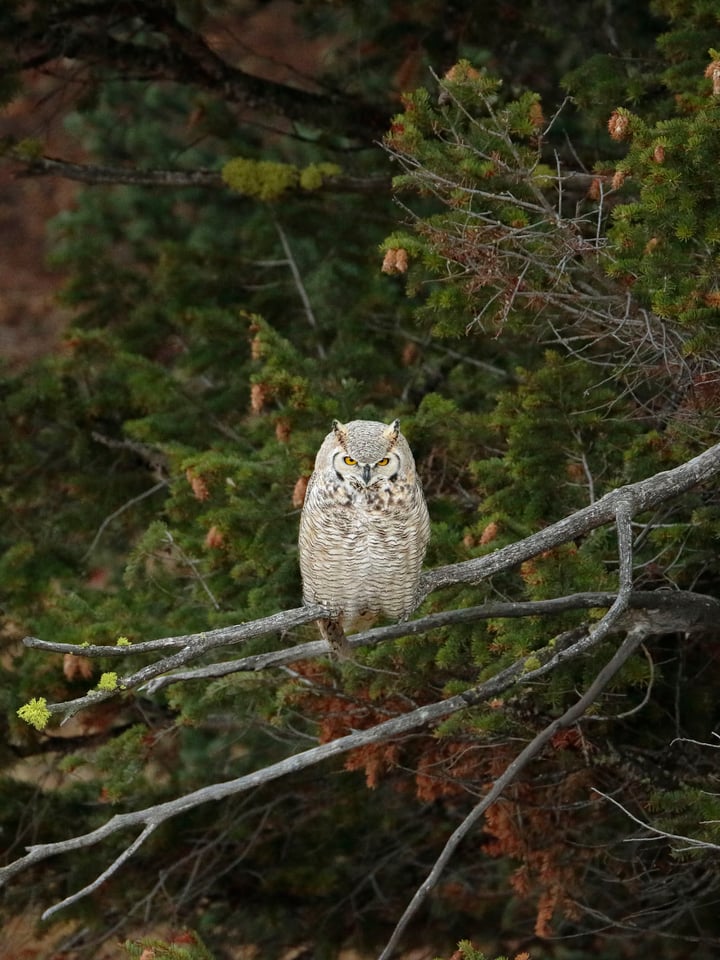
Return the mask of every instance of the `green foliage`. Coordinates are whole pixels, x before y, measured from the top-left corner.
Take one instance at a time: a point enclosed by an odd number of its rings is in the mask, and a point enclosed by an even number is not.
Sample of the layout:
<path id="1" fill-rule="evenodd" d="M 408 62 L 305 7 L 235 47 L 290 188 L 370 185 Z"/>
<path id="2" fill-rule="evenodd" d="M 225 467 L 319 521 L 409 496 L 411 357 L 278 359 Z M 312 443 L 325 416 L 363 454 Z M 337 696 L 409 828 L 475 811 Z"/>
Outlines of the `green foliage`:
<path id="1" fill-rule="evenodd" d="M 409 293 L 428 289 L 422 315 L 432 320 L 435 334 L 453 337 L 475 328 L 497 334 L 515 330 L 523 324 L 536 327 L 548 308 L 566 311 L 572 296 L 575 274 L 589 259 L 582 256 L 594 249 L 589 233 L 590 223 L 598 217 L 591 207 L 576 220 L 565 219 L 557 176 L 544 161 L 543 148 L 546 122 L 538 96 L 526 92 L 515 99 L 502 99 L 498 80 L 461 63 L 462 81 L 443 81 L 440 101 L 435 104 L 423 90 L 405 98 L 405 111 L 395 118 L 385 144 L 408 171 L 395 179 L 395 185 L 441 201 L 442 212 L 415 218 L 415 240 L 395 236 L 390 242 L 406 249 L 413 259 L 407 276 Z M 567 259 L 570 249 L 577 251 L 577 259 Z M 428 287 L 428 276 L 436 280 Z"/>
<path id="2" fill-rule="evenodd" d="M 620 174 L 632 181 L 636 199 L 616 208 L 614 222 L 610 235 L 615 253 L 610 269 L 611 275 L 632 280 L 635 293 L 658 315 L 687 325 L 696 337 L 700 330 L 707 331 L 716 327 L 720 316 L 715 272 L 712 267 L 720 241 L 720 229 L 717 214 L 718 199 L 715 180 L 711 173 L 712 159 L 718 148 L 718 121 L 720 117 L 718 98 L 711 96 L 690 116 L 678 116 L 649 126 L 633 115 L 627 116 L 629 144 L 628 155 L 616 166 Z M 702 339 L 690 344 L 687 352 L 691 355 L 703 349 Z"/>
<path id="3" fill-rule="evenodd" d="M 452 956 L 464 960 L 487 960 L 487 955 L 475 947 L 471 941 L 467 940 L 461 940 L 457 945 L 457 950 Z M 503 956 L 498 956 L 495 960 L 508 960 Z"/>
<path id="4" fill-rule="evenodd" d="M 133 941 L 125 941 L 123 948 L 129 960 L 140 960 L 149 956 L 156 960 L 214 960 L 213 956 L 195 932 L 187 931 L 177 936 L 170 942 L 154 938 L 144 938 Z"/>
<path id="5" fill-rule="evenodd" d="M 149 749 L 149 736 L 147 728 L 142 724 L 136 724 L 118 734 L 109 742 L 97 750 L 93 757 L 93 766 L 101 774 L 105 797 L 113 803 L 138 797 L 146 788 L 146 767 Z"/>

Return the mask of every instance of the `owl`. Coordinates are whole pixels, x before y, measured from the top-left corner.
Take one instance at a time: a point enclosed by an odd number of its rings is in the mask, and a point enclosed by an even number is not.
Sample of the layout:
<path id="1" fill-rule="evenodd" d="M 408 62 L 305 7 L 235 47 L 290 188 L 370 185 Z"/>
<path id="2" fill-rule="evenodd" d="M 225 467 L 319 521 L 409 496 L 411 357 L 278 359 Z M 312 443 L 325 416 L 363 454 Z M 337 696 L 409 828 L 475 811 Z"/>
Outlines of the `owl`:
<path id="1" fill-rule="evenodd" d="M 331 618 L 318 621 L 320 631 L 339 657 L 347 657 L 350 649 L 344 632 L 378 614 L 397 621 L 407 618 L 417 605 L 420 574 L 430 532 L 429 516 L 411 450 L 399 427 L 399 419 L 389 425 L 374 421 L 356 420 L 343 424 L 336 420 L 317 452 L 314 471 L 309 481 L 300 520 L 299 552 L 304 604 L 319 603 L 327 608 Z"/>

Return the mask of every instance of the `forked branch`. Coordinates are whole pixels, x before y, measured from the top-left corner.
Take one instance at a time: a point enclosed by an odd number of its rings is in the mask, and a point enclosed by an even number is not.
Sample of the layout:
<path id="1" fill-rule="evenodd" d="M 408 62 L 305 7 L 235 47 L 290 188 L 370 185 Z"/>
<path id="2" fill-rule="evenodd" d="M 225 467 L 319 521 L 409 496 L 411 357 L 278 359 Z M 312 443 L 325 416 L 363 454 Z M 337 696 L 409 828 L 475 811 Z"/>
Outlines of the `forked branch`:
<path id="1" fill-rule="evenodd" d="M 393 955 L 404 931 L 436 885 L 447 864 L 462 840 L 478 822 L 488 809 L 552 739 L 558 731 L 576 723 L 588 709 L 646 636 L 647 626 L 642 625 L 628 632 L 623 643 L 591 684 L 585 694 L 560 717 L 554 720 L 538 733 L 506 768 L 487 793 L 452 834 L 430 872 L 413 897 L 378 960 L 388 960 Z M 597 644 L 609 634 L 628 607 L 632 589 L 632 527 L 633 505 L 631 496 L 617 500 L 616 512 L 619 562 L 619 590 L 614 603 L 595 627 L 587 636 L 572 646 L 573 656 Z M 548 664 L 557 664 L 557 656 L 550 660 Z"/>
<path id="2" fill-rule="evenodd" d="M 144 828 L 130 847 L 133 853 L 155 827 L 169 819 L 205 803 L 225 799 L 367 745 L 383 742 L 435 724 L 454 713 L 498 696 L 517 683 L 528 684 L 540 679 L 561 662 L 553 644 L 533 653 L 540 665 L 529 670 L 523 659 L 500 671 L 496 676 L 455 696 L 426 705 L 365 730 L 359 731 L 309 749 L 279 762 L 232 780 L 203 787 L 184 796 L 137 811 L 115 815 L 99 828 L 68 840 L 30 846 L 25 856 L 0 869 L 0 885 L 37 863 L 54 856 L 91 846 L 118 832 L 140 826 Z M 563 651 L 562 661 L 581 655 L 588 649 L 587 636 Z M 128 858 L 121 855 L 102 873 L 102 880 L 108 879 Z M 74 895 L 48 909 L 43 916 L 47 918 L 76 900 L 79 895 Z M 81 894 L 96 888 L 91 883 Z"/>

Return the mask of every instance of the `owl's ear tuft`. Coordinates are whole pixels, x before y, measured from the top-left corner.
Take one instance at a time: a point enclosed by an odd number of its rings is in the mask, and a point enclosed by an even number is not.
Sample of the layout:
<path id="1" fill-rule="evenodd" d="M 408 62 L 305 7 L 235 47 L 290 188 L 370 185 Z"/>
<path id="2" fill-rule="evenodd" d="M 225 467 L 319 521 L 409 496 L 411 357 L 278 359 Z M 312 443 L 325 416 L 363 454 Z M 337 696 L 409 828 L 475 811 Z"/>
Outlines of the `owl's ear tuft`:
<path id="1" fill-rule="evenodd" d="M 343 447 L 346 446 L 348 434 L 347 433 L 347 426 L 335 418 L 332 423 L 332 427 L 338 441 Z"/>
<path id="2" fill-rule="evenodd" d="M 392 423 L 387 426 L 383 432 L 383 436 L 389 441 L 389 447 L 392 447 L 396 442 L 398 438 L 400 427 L 400 419 L 395 419 Z"/>

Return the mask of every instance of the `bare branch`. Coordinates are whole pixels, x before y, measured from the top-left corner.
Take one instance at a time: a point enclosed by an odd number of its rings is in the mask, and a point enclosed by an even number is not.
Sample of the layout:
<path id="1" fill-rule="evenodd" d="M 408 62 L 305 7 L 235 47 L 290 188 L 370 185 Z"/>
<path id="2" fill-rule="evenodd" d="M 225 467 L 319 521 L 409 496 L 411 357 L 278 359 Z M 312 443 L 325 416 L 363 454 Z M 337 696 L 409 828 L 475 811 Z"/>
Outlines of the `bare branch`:
<path id="1" fill-rule="evenodd" d="M 139 652 L 170 646 L 182 646 L 180 651 L 142 668 L 130 675 L 119 679 L 116 690 L 96 690 L 78 699 L 46 705 L 51 714 L 64 714 L 64 722 L 84 708 L 94 706 L 122 691 L 138 687 L 165 672 L 190 661 L 214 648 L 240 642 L 251 637 L 291 629 L 316 619 L 324 614 L 323 608 L 318 606 L 307 606 L 276 614 L 246 624 L 180 637 L 172 637 L 140 644 L 133 647 L 88 647 L 53 644 L 52 649 L 57 652 L 77 652 L 86 656 L 91 649 L 97 655 L 127 655 L 129 649 Z M 26 637 L 24 642 L 27 647 L 43 647 L 44 643 L 36 638 Z"/>
<path id="2" fill-rule="evenodd" d="M 44 911 L 41 919 L 46 920 L 64 908 L 71 905 L 97 889 L 121 867 L 145 841 L 156 828 L 156 823 L 149 823 L 138 837 L 127 847 L 121 853 L 109 867 L 92 882 L 68 897 Z"/>
<path id="3" fill-rule="evenodd" d="M 647 661 L 650 675 L 648 683 L 645 692 L 641 701 L 631 708 L 611 716 L 599 714 L 594 714 L 588 715 L 585 719 L 592 722 L 624 719 L 642 711 L 649 703 L 653 687 L 655 674 L 655 668 L 653 659 L 649 651 L 645 645 L 641 643 L 641 648 Z"/>
<path id="4" fill-rule="evenodd" d="M 56 176 L 90 185 L 124 185 L 160 188 L 195 188 L 199 187 L 225 190 L 229 189 L 220 172 L 206 169 L 185 170 L 177 169 L 144 169 L 125 167 L 115 167 L 76 163 L 55 157 L 43 156 L 26 161 L 24 169 L 18 176 L 25 177 Z M 391 178 L 384 176 L 357 177 L 349 175 L 339 174 L 323 178 L 322 191 L 334 193 L 348 193 L 375 194 L 390 191 Z M 299 184 L 296 191 L 307 193 Z M 15 159 L 23 160 L 15 154 Z"/>
<path id="5" fill-rule="evenodd" d="M 96 656 L 125 657 L 129 654 L 150 652 L 168 648 L 192 649 L 192 658 L 213 648 L 239 643 L 245 640 L 266 634 L 291 630 L 326 614 L 324 608 L 318 605 L 307 605 L 281 612 L 253 621 L 188 635 L 172 636 L 120 647 L 97 645 L 69 644 L 46 641 L 30 636 L 24 638 L 23 644 L 30 648 L 44 650 L 48 652 L 69 653 L 91 657 Z"/>
<path id="6" fill-rule="evenodd" d="M 689 848 L 698 848 L 716 851 L 720 851 L 720 845 L 704 840 L 673 834 L 655 827 L 632 814 L 629 810 L 612 797 L 592 787 L 594 793 L 613 804 L 635 823 L 655 836 L 646 838 L 634 837 L 627 838 L 626 842 L 639 842 L 656 838 L 660 839 L 680 841 L 687 844 Z"/>
<path id="7" fill-rule="evenodd" d="M 167 480 L 161 480 L 140 494 L 128 500 L 104 519 L 97 531 L 90 545 L 82 558 L 84 561 L 92 554 L 104 532 L 110 523 L 128 509 L 144 499 L 154 494 L 168 485 Z"/>
<path id="8" fill-rule="evenodd" d="M 457 564 L 436 568 L 423 575 L 422 597 L 440 588 L 459 583 L 475 583 L 544 552 L 572 540 L 614 520 L 618 501 L 630 497 L 636 514 L 644 511 L 689 490 L 720 472 L 720 442 L 679 467 L 656 474 L 645 480 L 619 488 L 606 494 L 594 503 L 524 539 L 487 555 Z"/>
<path id="9" fill-rule="evenodd" d="M 202 655 L 209 649 L 236 644 L 261 635 L 290 631 L 323 615 L 323 607 L 296 608 L 245 624 L 230 626 L 198 634 L 170 637 L 124 646 L 112 646 L 57 643 L 28 636 L 23 641 L 28 648 L 87 657 L 120 657 L 181 646 L 186 654 L 181 663 L 186 663 Z M 445 626 L 486 620 L 550 615 L 574 610 L 610 607 L 616 600 L 617 594 L 606 592 L 588 592 L 544 600 L 496 603 L 435 613 L 415 620 L 371 629 L 348 637 L 351 648 L 367 646 L 407 636 L 417 636 Z M 629 610 L 618 620 L 617 629 L 629 629 L 643 622 L 649 635 L 680 631 L 689 633 L 714 627 L 720 619 L 720 600 L 705 595 L 680 591 L 634 591 L 629 598 Z M 254 672 L 327 655 L 330 648 L 325 640 L 318 640 L 233 660 L 220 662 L 197 668 L 172 672 L 178 664 L 176 655 L 155 662 L 152 676 L 140 675 L 143 671 L 118 678 L 121 690 L 142 689 L 151 695 L 174 682 L 222 677 L 235 672 Z M 51 712 L 70 716 L 115 695 L 113 691 L 93 691 L 78 699 L 47 705 Z"/>
<path id="10" fill-rule="evenodd" d="M 197 562 L 183 550 L 183 548 L 177 543 L 169 530 L 166 530 L 163 538 L 191 570 L 195 578 L 202 588 L 215 610 L 219 612 L 221 607 L 215 596 L 198 568 Z"/>
<path id="11" fill-rule="evenodd" d="M 285 232 L 278 220 L 274 218 L 274 224 L 282 245 L 287 264 L 290 270 L 305 311 L 309 326 L 316 331 L 318 326 L 314 312 L 301 275 Z M 322 343 L 317 341 L 317 354 L 322 360 L 327 356 Z"/>
<path id="12" fill-rule="evenodd" d="M 105 76 L 112 71 L 121 82 L 150 79 L 187 84 L 215 93 L 229 103 L 243 104 L 247 112 L 284 120 L 283 127 L 291 129 L 294 123 L 351 134 L 368 142 L 382 134 L 389 118 L 389 112 L 352 94 L 324 86 L 315 78 L 303 87 L 253 75 L 227 61 L 201 32 L 181 23 L 174 4 L 159 0 L 142 4 L 115 0 L 110 4 L 94 4 L 91 12 L 89 3 L 63 4 L 56 9 L 50 7 L 39 30 L 35 16 L 28 14 L 17 19 L 14 29 L 14 43 L 18 49 L 29 49 L 31 54 L 20 60 L 20 69 L 30 70 L 71 59 L 93 71 L 100 66 Z M 147 30 L 164 42 L 150 44 L 136 42 L 135 38 Z M 0 77 L 11 68 L 0 65 Z"/>
<path id="13" fill-rule="evenodd" d="M 621 504 L 631 504 L 626 508 L 634 515 L 688 490 L 720 472 L 720 444 L 717 444 L 677 468 L 659 473 L 650 478 L 612 491 L 587 507 L 523 540 L 500 549 L 486 556 L 428 571 L 422 579 L 419 601 L 434 590 L 457 583 L 478 582 L 501 571 L 509 569 L 542 552 L 567 542 L 615 519 Z M 210 649 L 264 634 L 291 629 L 324 616 L 323 608 L 301 607 L 246 624 L 183 637 L 169 638 L 138 644 L 132 648 L 137 653 L 169 646 L 183 646 L 182 650 L 121 679 L 120 686 L 124 689 L 135 688 L 191 661 Z M 52 713 L 64 714 L 66 718 L 113 695 L 111 691 L 95 691 L 82 698 L 47 706 Z M 28 646 L 91 655 L 109 656 L 128 653 L 128 648 L 97 647 L 79 648 L 61 644 L 47 645 L 41 640 L 27 637 L 24 642 Z M 250 669 L 261 669 L 266 665 L 292 662 L 304 656 L 318 656 L 326 651 L 321 645 L 295 649 L 280 658 L 271 654 L 269 660 L 258 659 Z M 413 634 L 412 624 L 402 624 L 394 628 L 385 628 L 384 638 Z M 366 640 L 359 635 L 353 639 L 356 645 Z"/>
<path id="14" fill-rule="evenodd" d="M 409 622 L 370 629 L 346 638 L 351 648 L 368 646 L 407 636 L 418 636 L 441 627 L 493 619 L 503 619 L 550 615 L 574 610 L 610 607 L 615 601 L 618 594 L 599 592 L 575 594 L 546 600 L 515 602 L 492 602 L 479 606 L 439 612 Z M 708 596 L 678 591 L 633 591 L 629 598 L 628 609 L 615 625 L 617 629 L 629 629 L 642 624 L 648 635 L 677 632 L 690 633 L 715 627 L 720 620 L 720 601 Z M 142 688 L 151 695 L 173 682 L 216 678 L 239 672 L 253 672 L 325 655 L 329 648 L 325 641 L 314 641 L 292 647 L 186 670 L 181 670 L 153 679 Z M 106 648 L 96 647 L 99 652 Z"/>
<path id="15" fill-rule="evenodd" d="M 482 800 L 453 832 L 428 875 L 416 892 L 395 928 L 386 946 L 379 956 L 379 960 L 390 960 L 407 926 L 434 888 L 458 846 L 488 809 L 552 739 L 558 731 L 574 724 L 595 701 L 605 687 L 646 636 L 644 627 L 628 633 L 623 643 L 592 683 L 584 695 L 560 717 L 549 724 L 530 742 L 506 768 Z M 627 606 L 632 588 L 632 502 L 629 496 L 618 500 L 616 516 L 620 565 L 619 574 L 619 591 L 615 602 L 590 634 L 572 646 L 572 651 L 583 650 L 605 638 Z M 559 662 L 555 656 L 545 666 Z"/>
<path id="16" fill-rule="evenodd" d="M 699 746 L 707 747 L 713 749 L 720 749 L 720 743 L 712 743 L 685 737 L 675 737 L 670 743 L 671 746 L 677 743 L 690 743 Z M 720 733 L 712 730 L 712 734 L 716 739 L 720 739 Z"/>
<path id="17" fill-rule="evenodd" d="M 41 156 L 28 161 L 26 167 L 18 176 L 25 177 L 55 176 L 89 185 L 120 185 L 180 188 L 208 187 L 215 189 L 228 189 L 219 171 L 203 169 L 189 170 L 141 169 L 130 167 L 113 167 L 91 164 L 83 164 L 48 156 Z"/>

